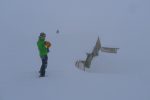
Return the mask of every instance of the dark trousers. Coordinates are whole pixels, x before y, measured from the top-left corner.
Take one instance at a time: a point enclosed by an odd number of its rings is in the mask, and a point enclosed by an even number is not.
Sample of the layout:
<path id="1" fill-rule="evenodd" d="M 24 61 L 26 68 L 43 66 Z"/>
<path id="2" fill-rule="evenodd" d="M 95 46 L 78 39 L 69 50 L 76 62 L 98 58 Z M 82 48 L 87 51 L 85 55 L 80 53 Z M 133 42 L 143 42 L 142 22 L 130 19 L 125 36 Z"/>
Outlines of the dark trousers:
<path id="1" fill-rule="evenodd" d="M 48 62 L 47 64 L 48 58 L 47 54 L 46 56 L 42 57 L 41 58 L 42 64 L 40 70 L 40 76 L 45 76 L 45 71 L 47 67 Z"/>

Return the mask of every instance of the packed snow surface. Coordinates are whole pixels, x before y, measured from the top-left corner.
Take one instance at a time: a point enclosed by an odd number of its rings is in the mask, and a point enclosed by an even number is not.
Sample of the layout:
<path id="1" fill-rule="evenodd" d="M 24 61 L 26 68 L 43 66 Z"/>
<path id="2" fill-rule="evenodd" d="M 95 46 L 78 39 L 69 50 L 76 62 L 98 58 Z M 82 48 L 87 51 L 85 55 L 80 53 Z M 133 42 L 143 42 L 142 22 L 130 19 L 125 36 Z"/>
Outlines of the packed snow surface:
<path id="1" fill-rule="evenodd" d="M 150 29 L 150 10 L 150 0 L 75 0 L 39 0 L 41 1 L 33 0 L 1 0 L 0 3 L 0 100 L 150 100 L 150 72 L 150 63 L 149 59 L 150 55 L 150 47 L 149 45 L 150 41 L 149 37 Z M 75 62 L 78 60 L 86 60 L 86 53 L 91 52 L 99 36 L 102 46 L 120 48 L 117 54 L 113 54 L 100 52 L 98 57 L 95 57 L 92 62 L 90 69 L 84 71 L 75 67 Z M 52 43 L 50 50 L 46 75 L 44 78 L 39 78 L 39 71 L 41 63 L 36 43 L 40 32 L 45 32 L 47 35 L 46 39 Z M 59 29 L 59 33 L 55 32 Z"/>

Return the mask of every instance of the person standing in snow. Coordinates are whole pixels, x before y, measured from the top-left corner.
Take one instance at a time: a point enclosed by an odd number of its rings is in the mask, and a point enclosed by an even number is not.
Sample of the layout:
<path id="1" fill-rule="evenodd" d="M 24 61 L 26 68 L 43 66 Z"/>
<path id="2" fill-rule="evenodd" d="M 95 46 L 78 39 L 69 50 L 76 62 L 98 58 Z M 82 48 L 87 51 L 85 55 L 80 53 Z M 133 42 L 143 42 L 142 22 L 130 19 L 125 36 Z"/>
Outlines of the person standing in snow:
<path id="1" fill-rule="evenodd" d="M 40 77 L 44 77 L 45 75 L 45 71 L 47 67 L 48 61 L 48 56 L 49 48 L 51 45 L 51 43 L 47 41 L 45 41 L 46 35 L 44 32 L 41 32 L 39 38 L 37 42 L 37 46 L 38 46 L 39 53 L 42 63 L 39 73 L 40 73 Z"/>

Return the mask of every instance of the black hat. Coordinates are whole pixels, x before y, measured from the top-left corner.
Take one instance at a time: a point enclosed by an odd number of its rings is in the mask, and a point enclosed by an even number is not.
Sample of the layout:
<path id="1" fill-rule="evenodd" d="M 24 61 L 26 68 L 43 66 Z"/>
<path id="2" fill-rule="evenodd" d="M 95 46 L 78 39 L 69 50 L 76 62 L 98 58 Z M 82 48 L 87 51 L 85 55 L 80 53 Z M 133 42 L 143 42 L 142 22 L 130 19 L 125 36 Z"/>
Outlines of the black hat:
<path id="1" fill-rule="evenodd" d="M 43 32 L 41 32 L 40 35 L 40 37 L 46 37 L 46 34 Z"/>

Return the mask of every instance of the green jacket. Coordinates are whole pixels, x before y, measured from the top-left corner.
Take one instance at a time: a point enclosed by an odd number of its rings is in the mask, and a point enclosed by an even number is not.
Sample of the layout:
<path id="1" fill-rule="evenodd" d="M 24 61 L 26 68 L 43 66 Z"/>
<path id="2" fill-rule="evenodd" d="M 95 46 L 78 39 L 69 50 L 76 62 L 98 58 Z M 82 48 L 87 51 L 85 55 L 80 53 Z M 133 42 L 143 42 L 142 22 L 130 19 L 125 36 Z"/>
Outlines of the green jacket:
<path id="1" fill-rule="evenodd" d="M 37 42 L 38 49 L 39 51 L 40 57 L 42 57 L 48 54 L 48 51 L 44 44 L 45 40 L 44 38 L 39 38 L 39 40 Z"/>

